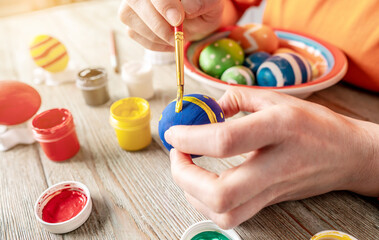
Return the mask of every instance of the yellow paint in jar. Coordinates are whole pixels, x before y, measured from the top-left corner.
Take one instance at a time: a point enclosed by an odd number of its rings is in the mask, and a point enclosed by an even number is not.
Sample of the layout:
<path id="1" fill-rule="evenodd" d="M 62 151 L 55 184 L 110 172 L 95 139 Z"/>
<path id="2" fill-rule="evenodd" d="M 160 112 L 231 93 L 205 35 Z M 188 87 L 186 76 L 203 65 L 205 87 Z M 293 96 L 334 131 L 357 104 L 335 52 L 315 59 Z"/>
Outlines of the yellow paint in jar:
<path id="1" fill-rule="evenodd" d="M 130 97 L 119 100 L 112 104 L 110 108 L 110 123 L 115 130 L 119 145 L 122 148 L 129 151 L 137 151 L 142 149 L 146 147 L 150 144 L 152 140 L 150 126 L 150 109 L 148 101 L 142 98 L 136 97 Z"/>
<path id="2" fill-rule="evenodd" d="M 357 240 L 356 238 L 346 233 L 334 230 L 327 230 L 318 233 L 313 236 L 310 240 Z"/>

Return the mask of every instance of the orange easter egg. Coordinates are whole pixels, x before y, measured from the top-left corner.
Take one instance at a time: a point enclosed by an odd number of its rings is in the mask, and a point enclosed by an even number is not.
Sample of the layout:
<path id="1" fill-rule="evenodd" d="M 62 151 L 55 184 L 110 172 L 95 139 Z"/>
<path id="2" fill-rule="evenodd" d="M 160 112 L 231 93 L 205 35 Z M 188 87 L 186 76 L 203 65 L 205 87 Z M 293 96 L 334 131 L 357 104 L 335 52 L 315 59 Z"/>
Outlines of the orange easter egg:
<path id="1" fill-rule="evenodd" d="M 69 58 L 66 48 L 60 41 L 53 37 L 46 35 L 37 35 L 30 44 L 30 53 L 36 65 L 50 72 L 54 73 L 63 71 L 67 66 Z"/>
<path id="2" fill-rule="evenodd" d="M 279 44 L 279 39 L 271 28 L 265 25 L 257 24 L 248 24 L 243 26 L 239 26 L 233 29 L 228 37 L 238 42 L 243 48 L 245 53 L 250 53 L 258 51 L 264 51 L 270 53 L 274 52 L 278 48 Z"/>

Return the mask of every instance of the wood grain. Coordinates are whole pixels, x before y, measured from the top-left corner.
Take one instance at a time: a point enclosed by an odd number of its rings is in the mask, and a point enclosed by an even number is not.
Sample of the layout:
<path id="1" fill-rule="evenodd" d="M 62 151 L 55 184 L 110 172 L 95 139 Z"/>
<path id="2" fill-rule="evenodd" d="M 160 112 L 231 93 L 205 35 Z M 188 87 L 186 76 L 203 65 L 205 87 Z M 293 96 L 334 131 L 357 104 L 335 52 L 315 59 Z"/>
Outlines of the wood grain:
<path id="1" fill-rule="evenodd" d="M 168 153 L 163 147 L 158 135 L 158 120 L 163 109 L 176 95 L 175 65 L 154 66 L 154 78 L 155 96 L 150 102 L 152 114 L 151 126 L 153 138 L 152 144 L 146 149 L 136 152 L 128 152 L 119 148 L 114 131 L 108 122 L 109 116 L 109 108 L 112 102 L 127 96 L 126 88 L 122 83 L 119 75 L 114 74 L 109 61 L 108 34 L 110 27 L 116 30 L 121 63 L 130 60 L 143 60 L 143 48 L 127 37 L 124 26 L 119 22 L 117 15 L 118 1 L 103 1 L 71 5 L 7 18 L 0 19 L 0 79 L 15 79 L 30 84 L 38 90 L 42 97 L 40 112 L 54 107 L 64 107 L 72 112 L 81 147 L 80 151 L 74 158 L 60 163 L 52 162 L 46 157 L 37 143 L 26 146 L 19 146 L 7 152 L 0 152 L 0 239 L 179 239 L 188 226 L 206 218 L 187 203 L 182 191 L 172 180 Z M 347 232 L 361 239 L 376 239 L 379 232 L 379 208 L 377 202 L 348 192 L 334 192 L 309 199 L 281 203 L 265 208 L 252 218 L 235 229 L 243 239 L 310 239 L 313 234 L 326 229 L 335 229 Z M 68 49 L 71 60 L 81 67 L 102 66 L 107 68 L 109 76 L 109 88 L 111 100 L 102 106 L 90 107 L 85 104 L 80 91 L 74 84 L 68 84 L 56 86 L 34 85 L 32 81 L 32 73 L 34 66 L 28 53 L 28 43 L 35 35 L 42 33 L 50 34 L 62 41 Z M 75 231 L 62 235 L 51 234 L 40 227 L 34 215 L 33 206 L 38 197 L 48 186 L 66 180 L 74 180 L 82 182 L 90 189 L 93 201 L 93 210 L 87 222 Z M 341 83 L 311 96 L 308 100 L 324 105 L 342 114 L 356 118 L 379 123 L 379 102 L 377 96 L 351 88 Z M 217 173 L 221 172 L 244 161 L 244 156 L 238 156 L 227 159 L 201 158 L 194 161 L 199 165 Z M 186 76 L 185 93 L 195 92 L 213 95 L 204 86 Z"/>

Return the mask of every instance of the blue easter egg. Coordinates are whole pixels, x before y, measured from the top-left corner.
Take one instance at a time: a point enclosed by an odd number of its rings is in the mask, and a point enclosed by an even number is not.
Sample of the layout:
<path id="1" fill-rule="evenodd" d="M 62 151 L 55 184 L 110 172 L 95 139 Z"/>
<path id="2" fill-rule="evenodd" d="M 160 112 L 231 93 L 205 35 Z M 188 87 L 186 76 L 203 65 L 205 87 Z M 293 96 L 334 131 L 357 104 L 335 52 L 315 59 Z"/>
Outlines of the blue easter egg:
<path id="1" fill-rule="evenodd" d="M 258 52 L 256 52 L 249 55 L 244 61 L 243 65 L 247 67 L 256 75 L 258 69 L 261 64 L 271 56 L 269 53 L 262 51 Z"/>
<path id="2" fill-rule="evenodd" d="M 259 86 L 271 86 L 278 87 L 294 85 L 305 83 L 310 81 L 312 76 L 312 72 L 311 67 L 308 61 L 298 54 L 290 53 L 280 53 L 274 55 L 261 64 L 258 70 L 257 75 L 257 82 Z"/>
<path id="3" fill-rule="evenodd" d="M 190 94 L 183 97 L 183 104 L 182 111 L 178 113 L 175 112 L 176 101 L 172 101 L 163 111 L 161 117 L 159 121 L 158 131 L 162 142 L 169 151 L 174 147 L 165 141 L 164 134 L 171 126 L 178 125 L 199 125 L 213 123 L 224 122 L 225 118 L 224 114 L 221 108 L 216 101 L 212 98 L 205 95 L 199 94 Z M 196 155 L 191 157 L 197 157 Z"/>

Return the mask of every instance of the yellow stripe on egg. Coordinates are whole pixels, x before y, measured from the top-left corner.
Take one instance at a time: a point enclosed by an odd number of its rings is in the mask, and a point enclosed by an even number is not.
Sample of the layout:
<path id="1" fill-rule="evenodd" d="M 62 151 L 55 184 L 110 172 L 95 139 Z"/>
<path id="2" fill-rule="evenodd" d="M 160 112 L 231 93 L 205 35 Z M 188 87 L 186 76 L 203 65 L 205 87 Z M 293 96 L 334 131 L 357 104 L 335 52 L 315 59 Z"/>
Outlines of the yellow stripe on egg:
<path id="1" fill-rule="evenodd" d="M 204 102 L 197 98 L 188 96 L 184 96 L 186 97 L 183 97 L 183 101 L 191 102 L 192 103 L 198 106 L 204 110 L 208 117 L 211 123 L 217 123 L 217 119 L 215 114 L 211 108 Z"/>

